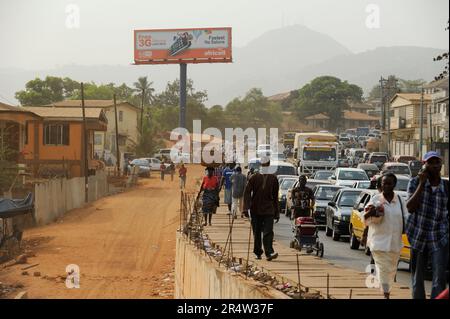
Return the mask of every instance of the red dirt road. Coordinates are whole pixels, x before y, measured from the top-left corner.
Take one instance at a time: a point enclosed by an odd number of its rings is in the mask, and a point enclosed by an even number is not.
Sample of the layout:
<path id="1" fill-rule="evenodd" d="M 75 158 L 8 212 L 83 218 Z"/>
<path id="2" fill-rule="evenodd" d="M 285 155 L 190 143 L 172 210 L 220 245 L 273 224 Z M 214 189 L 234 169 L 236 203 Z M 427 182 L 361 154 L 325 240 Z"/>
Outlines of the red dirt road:
<path id="1" fill-rule="evenodd" d="M 85 208 L 71 211 L 56 223 L 42 227 L 30 229 L 24 232 L 24 242 L 28 250 L 35 253 L 36 257 L 29 257 L 26 265 L 16 265 L 0 270 L 0 282 L 11 284 L 23 284 L 24 287 L 7 296 L 11 298 L 19 291 L 27 290 L 29 298 L 172 298 L 174 286 L 175 235 L 179 225 L 179 212 L 180 194 L 178 176 L 171 183 L 170 176 L 163 183 L 159 179 L 159 174 L 154 173 L 151 179 L 141 179 L 141 185 L 135 189 L 99 200 Z M 77 264 L 80 269 L 80 289 L 68 289 L 63 279 L 56 277 L 66 275 L 66 267 L 70 264 Z M 189 166 L 187 188 L 194 191 L 197 187 L 195 177 L 200 177 L 203 170 L 201 166 Z M 30 275 L 22 275 L 22 268 L 36 263 L 40 265 L 26 270 Z M 40 276 L 34 276 L 34 272 L 40 272 Z"/>

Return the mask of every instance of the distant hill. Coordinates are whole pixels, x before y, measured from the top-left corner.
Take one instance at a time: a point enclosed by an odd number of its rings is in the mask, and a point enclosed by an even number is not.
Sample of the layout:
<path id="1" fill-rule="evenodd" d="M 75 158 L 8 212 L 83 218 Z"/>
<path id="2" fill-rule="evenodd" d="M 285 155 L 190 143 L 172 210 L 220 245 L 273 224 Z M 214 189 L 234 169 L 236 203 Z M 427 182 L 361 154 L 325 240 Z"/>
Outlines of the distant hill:
<path id="1" fill-rule="evenodd" d="M 386 47 L 355 54 L 329 36 L 298 25 L 267 31 L 242 48 L 233 48 L 233 64 L 201 64 L 188 66 L 188 77 L 193 78 L 195 88 L 199 90 L 207 90 L 209 98 L 206 105 L 225 104 L 235 97 L 242 96 L 253 87 L 261 88 L 266 96 L 299 88 L 316 77 L 322 75 L 332 75 L 359 85 L 367 92 L 377 83 L 381 75 L 386 76 L 393 74 L 405 79 L 415 79 L 422 78 L 428 81 L 441 72 L 442 64 L 432 61 L 433 57 L 445 51 L 441 49 L 414 47 Z M 14 93 L 24 88 L 26 82 L 36 77 L 43 77 L 47 75 L 66 76 L 78 81 L 105 83 L 113 82 L 119 84 L 124 82 L 131 86 L 138 77 L 148 75 L 158 92 L 165 88 L 166 83 L 179 77 L 179 69 L 177 65 L 137 66 L 125 65 L 99 65 L 89 66 L 69 65 L 58 67 L 52 70 L 29 71 L 12 68 L 0 69 L 0 101 L 14 103 Z"/>

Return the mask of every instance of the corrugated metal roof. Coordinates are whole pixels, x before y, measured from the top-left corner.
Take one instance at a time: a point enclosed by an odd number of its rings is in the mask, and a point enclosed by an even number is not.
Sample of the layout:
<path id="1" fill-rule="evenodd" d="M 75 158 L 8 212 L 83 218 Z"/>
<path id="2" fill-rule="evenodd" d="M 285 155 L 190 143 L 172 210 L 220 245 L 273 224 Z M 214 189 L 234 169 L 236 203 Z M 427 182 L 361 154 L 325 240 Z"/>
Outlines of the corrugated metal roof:
<path id="1" fill-rule="evenodd" d="M 400 97 L 407 100 L 414 101 L 421 100 L 421 94 L 419 93 L 398 93 L 391 99 L 391 103 L 395 98 Z M 424 94 L 424 101 L 431 101 L 431 95 L 427 94 Z"/>
<path id="2" fill-rule="evenodd" d="M 365 113 L 350 111 L 346 110 L 348 111 L 344 111 L 344 119 L 349 120 L 358 120 L 373 121 L 377 121 L 381 119 L 379 117 L 371 116 Z"/>
<path id="3" fill-rule="evenodd" d="M 92 108 L 90 107 L 99 108 L 107 108 L 112 107 L 114 106 L 114 102 L 111 98 L 111 100 L 85 100 L 85 107 L 87 107 Z M 81 107 L 81 100 L 63 100 L 65 101 L 55 102 L 48 106 L 63 107 Z M 126 101 L 116 101 L 117 106 L 118 105 L 122 104 L 126 104 L 134 108 L 139 109 L 139 108 L 132 104 Z"/>
<path id="4" fill-rule="evenodd" d="M 82 109 L 77 107 L 66 107 L 62 108 L 56 107 L 23 107 L 24 110 L 34 113 L 44 118 L 60 118 L 75 119 L 82 120 Z M 100 119 L 103 111 L 101 108 L 86 108 L 85 111 L 86 118 Z"/>
<path id="5" fill-rule="evenodd" d="M 322 113 L 320 113 L 318 114 L 313 115 L 306 117 L 305 116 L 305 120 L 328 120 L 331 118 L 326 115 Z"/>

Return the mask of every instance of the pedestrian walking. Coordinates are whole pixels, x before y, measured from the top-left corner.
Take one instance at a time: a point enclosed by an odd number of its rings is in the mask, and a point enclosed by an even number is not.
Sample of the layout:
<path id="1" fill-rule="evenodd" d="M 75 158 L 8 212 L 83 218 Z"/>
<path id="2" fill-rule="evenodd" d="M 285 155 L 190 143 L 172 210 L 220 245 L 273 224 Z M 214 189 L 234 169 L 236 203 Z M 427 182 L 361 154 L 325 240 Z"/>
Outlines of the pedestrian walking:
<path id="1" fill-rule="evenodd" d="M 267 261 L 271 261 L 279 256 L 273 249 L 273 240 L 274 236 L 273 225 L 279 221 L 279 213 L 278 196 L 279 186 L 277 177 L 273 174 L 268 174 L 268 166 L 271 164 L 269 158 L 261 158 L 262 166 L 260 172 L 253 175 L 248 182 L 244 192 L 244 210 L 243 215 L 251 218 L 251 224 L 254 236 L 254 247 L 253 251 L 257 259 L 261 259 L 262 254 L 265 253 Z M 263 243 L 264 250 L 261 248 Z"/>
<path id="2" fill-rule="evenodd" d="M 243 201 L 245 188 L 247 180 L 246 175 L 242 174 L 242 170 L 240 166 L 238 166 L 235 171 L 235 173 L 231 176 L 232 192 L 232 212 L 233 218 L 237 218 L 237 212 L 240 211 L 242 219 L 244 217 L 242 213 L 243 211 Z"/>
<path id="3" fill-rule="evenodd" d="M 231 168 L 231 164 L 230 164 L 225 167 L 225 168 L 222 173 L 221 185 L 220 188 L 224 186 L 224 202 L 228 207 L 228 215 L 231 215 L 232 197 L 232 192 L 231 177 L 233 173 L 233 169 Z"/>
<path id="4" fill-rule="evenodd" d="M 164 163 L 164 161 L 162 161 L 160 167 L 161 181 L 164 181 L 164 178 L 166 167 Z"/>
<path id="5" fill-rule="evenodd" d="M 182 163 L 180 168 L 179 169 L 180 187 L 180 189 L 185 189 L 187 173 L 187 169 L 183 163 Z"/>
<path id="6" fill-rule="evenodd" d="M 216 213 L 216 210 L 219 205 L 219 195 L 218 197 L 220 185 L 218 177 L 214 175 L 214 167 L 207 167 L 206 172 L 206 176 L 204 176 L 200 190 L 200 193 L 202 193 L 202 211 L 204 215 L 204 226 L 206 226 L 208 221 L 211 227 L 212 214 Z"/>
<path id="7" fill-rule="evenodd" d="M 382 176 L 381 185 L 381 193 L 374 195 L 365 208 L 365 213 L 363 217 L 365 224 L 369 226 L 367 239 L 367 243 L 373 257 L 378 280 L 385 299 L 389 299 L 391 290 L 397 271 L 397 267 L 400 256 L 400 252 L 403 246 L 402 239 L 402 234 L 405 228 L 406 208 L 406 204 L 402 198 L 394 192 L 397 181 L 396 176 L 392 173 L 387 173 Z"/>
<path id="8" fill-rule="evenodd" d="M 424 166 L 417 176 L 411 179 L 408 185 L 408 195 L 407 208 L 410 214 L 406 226 L 406 231 L 411 247 L 411 259 L 412 295 L 413 299 L 425 299 L 424 274 L 426 267 L 426 261 L 428 255 L 431 260 L 432 278 L 431 299 L 437 297 L 440 293 L 446 289 L 446 271 L 448 264 L 448 252 L 449 227 L 448 210 L 449 184 L 448 180 L 443 180 L 440 174 L 442 167 L 442 160 L 438 153 L 434 151 L 430 151 L 424 155 L 423 160 Z"/>
<path id="9" fill-rule="evenodd" d="M 171 161 L 169 166 L 168 169 L 171 176 L 171 181 L 175 180 L 174 179 L 175 169 L 176 171 L 174 163 Z"/>
<path id="10" fill-rule="evenodd" d="M 312 189 L 306 186 L 307 179 L 305 175 L 301 175 L 299 178 L 299 182 L 298 186 L 293 189 L 291 197 L 292 199 L 292 206 L 291 219 L 295 219 L 299 217 L 311 217 L 313 208 L 315 203 L 315 197 Z"/>

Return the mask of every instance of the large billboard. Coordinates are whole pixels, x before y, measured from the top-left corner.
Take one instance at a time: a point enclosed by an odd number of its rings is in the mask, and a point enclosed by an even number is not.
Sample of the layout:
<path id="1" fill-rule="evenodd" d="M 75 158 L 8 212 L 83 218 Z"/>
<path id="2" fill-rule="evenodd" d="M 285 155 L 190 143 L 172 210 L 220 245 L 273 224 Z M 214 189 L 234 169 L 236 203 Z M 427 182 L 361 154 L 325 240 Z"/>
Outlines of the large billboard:
<path id="1" fill-rule="evenodd" d="M 200 28 L 196 29 L 172 29 L 134 30 L 134 58 L 135 64 L 159 64 L 182 63 L 205 63 L 232 62 L 231 28 Z"/>

